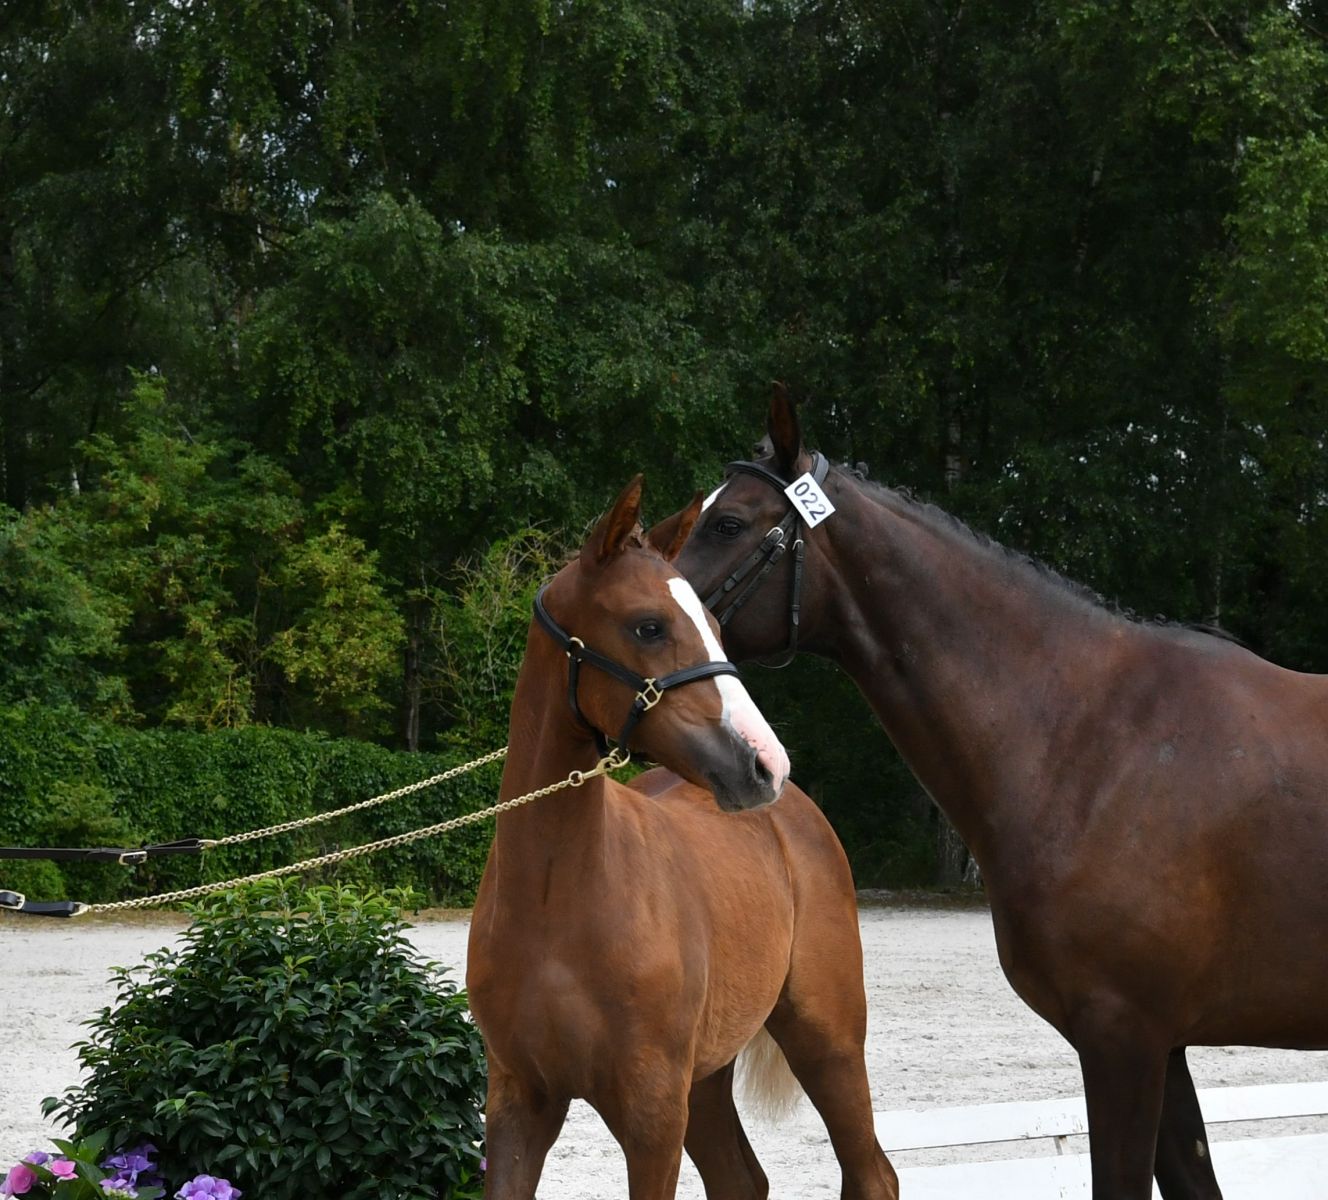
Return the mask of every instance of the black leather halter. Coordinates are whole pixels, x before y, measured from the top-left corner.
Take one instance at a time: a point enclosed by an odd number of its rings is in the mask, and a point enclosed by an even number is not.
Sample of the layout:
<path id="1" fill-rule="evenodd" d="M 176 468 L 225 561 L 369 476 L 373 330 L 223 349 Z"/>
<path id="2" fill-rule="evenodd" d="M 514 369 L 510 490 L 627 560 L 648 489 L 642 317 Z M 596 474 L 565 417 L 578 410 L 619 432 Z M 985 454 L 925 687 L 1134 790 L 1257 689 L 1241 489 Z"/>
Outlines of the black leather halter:
<path id="1" fill-rule="evenodd" d="M 578 687 L 581 664 L 588 664 L 616 678 L 635 690 L 636 695 L 619 734 L 614 752 L 625 762 L 630 749 L 629 738 L 643 715 L 657 704 L 669 689 L 720 675 L 739 675 L 737 667 L 730 661 L 707 662 L 678 670 L 661 677 L 645 677 L 585 645 L 582 640 L 567 633 L 548 612 L 544 602 L 544 595 L 550 585 L 546 582 L 537 592 L 534 602 L 534 615 L 540 625 L 565 652 L 569 660 L 568 683 L 568 701 L 578 721 L 593 732 L 601 759 L 609 755 L 611 748 L 607 735 L 586 718 L 579 705 Z"/>
<path id="2" fill-rule="evenodd" d="M 703 602 L 714 613 L 722 630 L 751 597 L 789 549 L 794 552 L 790 597 L 790 640 L 782 661 L 763 664 L 775 669 L 787 666 L 796 655 L 799 635 L 802 579 L 805 550 L 805 522 L 797 508 L 789 500 L 789 512 L 780 523 L 769 531 L 753 553 L 734 570 Z M 725 481 L 739 473 L 751 475 L 770 485 L 783 495 L 790 482 L 762 465 L 749 461 L 734 461 L 725 468 Z M 829 461 L 817 451 L 812 457 L 811 474 L 818 485 L 823 483 L 829 471 Z M 730 602 L 720 612 L 719 605 L 729 596 Z M 745 587 L 733 594 L 746 581 Z"/>

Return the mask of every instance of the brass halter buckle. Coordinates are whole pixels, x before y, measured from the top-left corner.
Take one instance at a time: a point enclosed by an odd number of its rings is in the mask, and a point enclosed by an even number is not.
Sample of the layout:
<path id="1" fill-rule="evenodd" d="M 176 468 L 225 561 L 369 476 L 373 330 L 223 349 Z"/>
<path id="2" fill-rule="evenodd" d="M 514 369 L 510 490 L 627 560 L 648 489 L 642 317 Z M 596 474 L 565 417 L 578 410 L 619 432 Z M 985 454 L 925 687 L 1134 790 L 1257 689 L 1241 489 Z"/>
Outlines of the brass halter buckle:
<path id="1" fill-rule="evenodd" d="M 636 698 L 642 705 L 642 711 L 648 711 L 661 701 L 664 697 L 664 692 L 657 687 L 655 678 L 647 678 L 641 691 L 637 694 Z"/>

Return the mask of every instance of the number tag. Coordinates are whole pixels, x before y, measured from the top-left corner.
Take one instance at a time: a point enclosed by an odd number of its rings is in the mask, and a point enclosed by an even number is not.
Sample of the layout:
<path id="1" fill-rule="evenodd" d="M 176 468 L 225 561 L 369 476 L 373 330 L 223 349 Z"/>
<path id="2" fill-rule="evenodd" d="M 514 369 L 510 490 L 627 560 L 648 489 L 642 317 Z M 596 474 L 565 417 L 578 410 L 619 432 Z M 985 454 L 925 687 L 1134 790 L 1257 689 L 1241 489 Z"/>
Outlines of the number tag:
<path id="1" fill-rule="evenodd" d="M 815 527 L 835 512 L 834 506 L 818 485 L 811 473 L 805 473 L 786 488 L 784 492 L 811 529 Z"/>

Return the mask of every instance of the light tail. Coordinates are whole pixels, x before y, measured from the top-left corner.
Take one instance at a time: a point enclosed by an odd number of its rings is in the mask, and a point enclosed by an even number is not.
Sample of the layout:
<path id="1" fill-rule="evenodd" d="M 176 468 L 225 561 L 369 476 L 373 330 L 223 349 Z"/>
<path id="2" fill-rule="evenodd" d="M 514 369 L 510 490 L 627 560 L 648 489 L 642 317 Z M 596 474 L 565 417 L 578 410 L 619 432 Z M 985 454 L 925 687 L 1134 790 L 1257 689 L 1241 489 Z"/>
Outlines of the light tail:
<path id="1" fill-rule="evenodd" d="M 781 1122 L 791 1116 L 802 1100 L 804 1093 L 777 1043 L 763 1027 L 751 1040 L 739 1055 L 736 1072 L 737 1085 L 744 1113 L 770 1124 Z"/>

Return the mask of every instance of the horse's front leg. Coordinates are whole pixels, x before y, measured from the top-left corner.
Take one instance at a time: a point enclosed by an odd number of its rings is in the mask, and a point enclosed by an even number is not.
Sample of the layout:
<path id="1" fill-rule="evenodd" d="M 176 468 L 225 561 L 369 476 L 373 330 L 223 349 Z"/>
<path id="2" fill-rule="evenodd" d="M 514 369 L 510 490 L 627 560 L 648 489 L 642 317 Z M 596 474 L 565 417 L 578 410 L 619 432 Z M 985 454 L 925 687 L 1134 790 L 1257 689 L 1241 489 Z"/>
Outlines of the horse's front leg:
<path id="1" fill-rule="evenodd" d="M 623 1150 L 627 1167 L 629 1200 L 671 1200 L 675 1196 L 688 1120 L 689 1071 L 678 1070 L 677 1062 L 662 1054 L 645 1056 L 624 1055 L 638 1067 L 630 1076 L 620 1080 L 612 1095 L 596 1098 L 596 1107 Z"/>
<path id="2" fill-rule="evenodd" d="M 1195 1089 L 1186 1059 L 1184 1047 L 1173 1049 L 1168 1059 L 1164 1097 L 1156 1151 L 1155 1174 L 1163 1200 L 1221 1200 L 1221 1192 L 1214 1174 L 1206 1132 Z"/>
<path id="3" fill-rule="evenodd" d="M 1169 1046 L 1138 1009 L 1114 997 L 1090 1001 L 1074 1020 L 1072 1041 L 1078 1051 L 1084 1083 L 1092 1165 L 1092 1200 L 1150 1200 Z"/>
<path id="4" fill-rule="evenodd" d="M 546 1156 L 562 1127 L 569 1107 L 569 1100 L 552 1098 L 506 1071 L 490 1058 L 485 1129 L 485 1152 L 487 1160 L 484 1193 L 485 1200 L 533 1200 Z"/>

